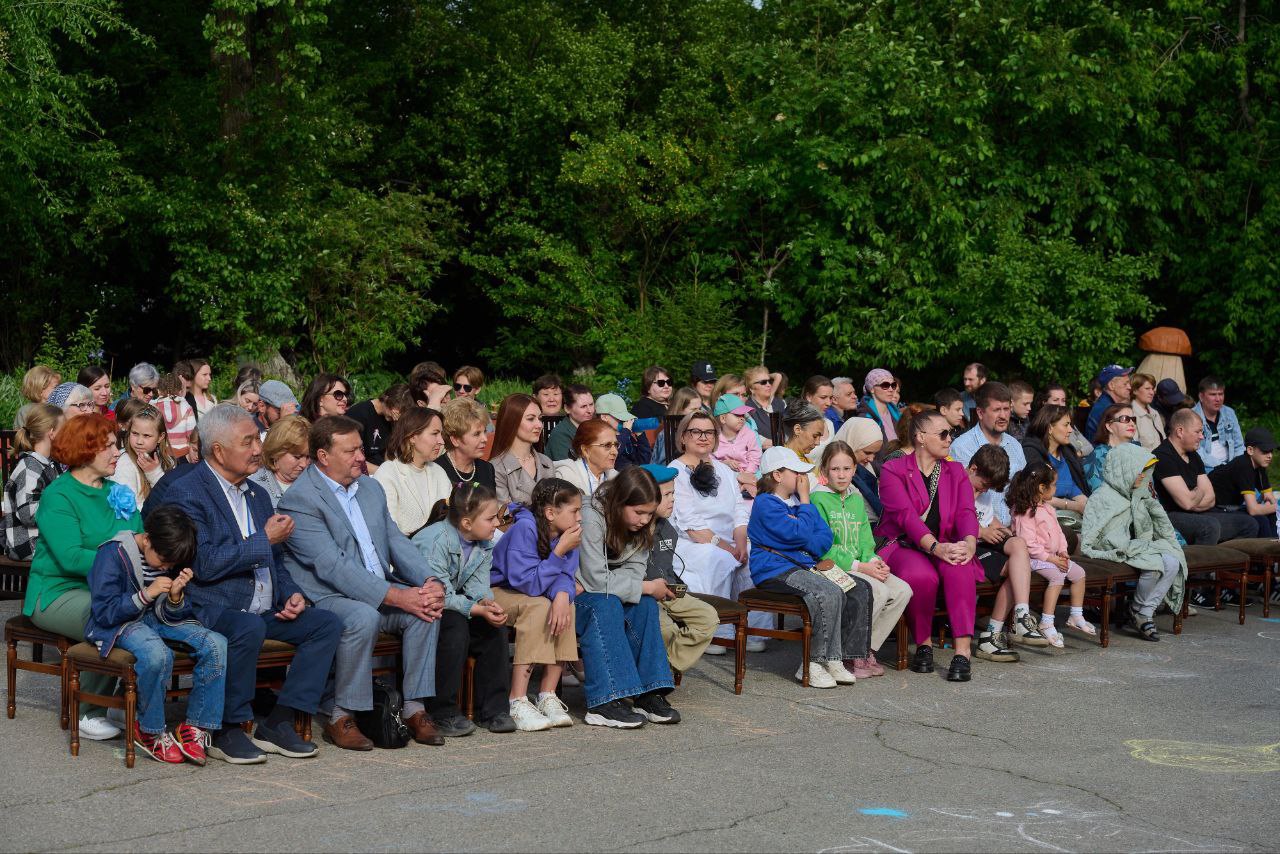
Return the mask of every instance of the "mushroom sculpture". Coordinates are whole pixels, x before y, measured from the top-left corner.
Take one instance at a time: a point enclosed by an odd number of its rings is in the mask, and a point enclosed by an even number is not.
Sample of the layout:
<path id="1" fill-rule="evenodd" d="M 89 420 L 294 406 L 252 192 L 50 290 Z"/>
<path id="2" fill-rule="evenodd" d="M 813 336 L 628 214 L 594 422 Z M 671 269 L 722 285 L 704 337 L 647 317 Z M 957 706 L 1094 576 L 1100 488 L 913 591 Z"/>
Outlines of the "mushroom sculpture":
<path id="1" fill-rule="evenodd" d="M 1157 383 L 1164 379 L 1173 379 L 1182 390 L 1187 388 L 1183 363 L 1183 357 L 1192 355 L 1192 348 L 1188 336 L 1183 330 L 1171 327 L 1157 327 L 1146 332 L 1139 339 L 1138 344 L 1140 349 L 1148 354 L 1139 365 L 1139 371 L 1154 377 Z"/>

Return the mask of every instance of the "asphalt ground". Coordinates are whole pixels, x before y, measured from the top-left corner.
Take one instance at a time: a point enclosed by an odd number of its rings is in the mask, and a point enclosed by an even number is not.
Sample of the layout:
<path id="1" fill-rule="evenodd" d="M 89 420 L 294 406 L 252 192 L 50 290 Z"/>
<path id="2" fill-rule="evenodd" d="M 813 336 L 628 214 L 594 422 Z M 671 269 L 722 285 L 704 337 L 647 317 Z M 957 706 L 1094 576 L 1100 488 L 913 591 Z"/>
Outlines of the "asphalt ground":
<path id="1" fill-rule="evenodd" d="M 584 726 L 580 689 L 565 689 L 576 726 L 542 733 L 499 735 L 482 732 L 441 746 L 349 754 L 324 743 L 317 758 L 237 768 L 214 760 L 206 768 L 162 765 L 140 755 L 133 770 L 124 769 L 122 741 L 84 742 L 76 759 L 56 721 L 56 679 L 19 672 L 16 720 L 0 722 L 0 846 L 5 851 L 794 851 L 886 852 L 963 851 L 1276 851 L 1280 845 L 1280 615 L 1265 621 L 1256 606 L 1242 627 L 1231 609 L 1189 618 L 1182 636 L 1172 636 L 1166 616 L 1157 645 L 1116 633 L 1110 649 L 1070 636 L 1065 651 L 1029 651 L 1017 665 L 974 661 L 973 682 L 953 685 L 942 678 L 951 652 L 939 649 L 937 675 L 898 672 L 831 690 L 804 689 L 792 678 L 799 660 L 799 644 L 771 641 L 765 653 L 749 654 L 744 694 L 732 694 L 732 657 L 704 658 L 670 699 L 685 717 L 681 724 L 626 732 Z M 17 613 L 16 603 L 0 603 L 0 618 Z"/>

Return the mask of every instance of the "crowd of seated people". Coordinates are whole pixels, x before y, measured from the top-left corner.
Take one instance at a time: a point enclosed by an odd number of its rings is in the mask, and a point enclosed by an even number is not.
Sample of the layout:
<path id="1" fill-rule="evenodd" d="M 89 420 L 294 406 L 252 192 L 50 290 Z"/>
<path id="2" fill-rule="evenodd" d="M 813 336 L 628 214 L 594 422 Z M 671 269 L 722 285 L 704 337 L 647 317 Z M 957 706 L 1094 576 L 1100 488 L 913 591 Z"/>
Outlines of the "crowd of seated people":
<path id="1" fill-rule="evenodd" d="M 1118 560 L 1141 572 L 1126 620 L 1136 638 L 1159 640 L 1153 617 L 1162 605 L 1180 609 L 1187 566 L 1182 546 L 1277 535 L 1277 505 L 1267 475 L 1276 440 L 1260 425 L 1243 429 L 1219 378 L 1205 377 L 1194 401 L 1175 383 L 1109 364 L 1095 377 L 1096 396 L 1073 412 L 1063 385 L 997 381 L 977 362 L 964 367 L 963 389 L 939 388 L 926 404 L 904 404 L 899 378 L 883 367 L 856 379 L 813 375 L 785 399 L 786 377 L 761 364 L 721 375 L 705 360 L 692 365 L 686 386 L 665 366 L 645 369 L 635 401 L 544 374 L 525 392 L 482 404 L 483 371 L 426 362 L 367 400 L 355 401 L 348 379 L 322 371 L 301 392 L 246 365 L 219 403 L 209 361 L 190 358 L 164 372 L 145 361 L 129 370 L 125 394 L 113 400 L 111 374 L 89 365 L 71 383 L 42 365 L 26 373 L 3 496 L 3 553 L 31 565 L 23 613 L 48 632 L 134 652 L 141 686 L 135 732 L 123 734 L 157 761 L 260 763 L 270 754 L 305 759 L 318 751 L 289 725 L 296 713 L 319 715 L 324 740 L 346 750 L 374 748 L 355 720 L 373 706 L 369 674 L 379 633 L 401 636 L 402 717 L 414 741 L 438 746 L 482 727 L 498 733 L 548 730 L 574 724 L 557 691 L 562 679 L 583 685 L 586 724 L 623 729 L 681 720 L 670 699 L 677 675 L 734 637 L 704 597 L 736 598 L 751 587 L 801 597 L 814 623 L 811 655 L 795 678 L 822 690 L 883 675 L 876 653 L 902 617 L 915 645 L 910 670 L 931 673 L 939 593 L 954 638 L 947 679 L 969 682 L 974 657 L 1001 664 L 1020 660 L 1014 645 L 1063 648 L 1066 634 L 1095 635 L 1083 607 L 1084 573 L 1073 555 Z M 197 649 L 201 662 L 186 719 L 170 734 L 160 709 L 173 658 L 160 652 L 166 639 Z M 293 643 L 298 652 L 281 688 L 252 733 L 256 652 L 266 637 Z M 104 740 L 121 734 L 99 707 L 77 709 L 80 735 Z M 459 679 L 469 657 L 474 661 L 475 721 L 462 714 Z M 978 623 L 975 588 L 986 581 L 998 590 L 990 618 Z M 1048 582 L 1034 614 L 1029 589 L 1037 574 Z M 1058 597 L 1069 584 L 1067 618 L 1056 623 Z M 771 627 L 773 615 L 752 612 L 749 627 Z M 517 628 L 514 661 L 508 656 L 507 627 Z M 760 653 L 767 641 L 752 634 L 746 650 Z M 87 673 L 86 690 L 107 690 Z"/>

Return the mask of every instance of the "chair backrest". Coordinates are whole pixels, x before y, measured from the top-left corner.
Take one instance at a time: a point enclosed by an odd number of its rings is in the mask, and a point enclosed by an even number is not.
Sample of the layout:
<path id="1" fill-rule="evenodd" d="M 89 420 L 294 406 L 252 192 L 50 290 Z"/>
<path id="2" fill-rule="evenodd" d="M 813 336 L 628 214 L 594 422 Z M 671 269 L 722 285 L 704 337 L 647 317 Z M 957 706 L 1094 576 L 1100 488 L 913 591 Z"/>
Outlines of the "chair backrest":
<path id="1" fill-rule="evenodd" d="M 777 412 L 770 412 L 770 423 L 768 427 L 770 435 L 769 438 L 776 447 L 785 444 L 785 434 L 782 414 Z"/>
<path id="2" fill-rule="evenodd" d="M 535 443 L 534 448 L 538 453 L 545 453 L 545 449 L 548 438 L 550 434 L 555 428 L 568 415 L 562 414 L 557 415 L 545 415 L 541 416 L 543 426 L 543 430 L 537 443 Z"/>
<path id="3" fill-rule="evenodd" d="M 10 429 L 0 430 L 0 476 L 0 484 L 7 482 L 16 462 L 16 456 L 13 452 L 13 444 L 16 437 L 16 431 Z"/>
<path id="4" fill-rule="evenodd" d="M 677 428 L 685 416 L 679 415 L 665 415 L 663 419 L 662 430 L 663 434 L 666 459 L 657 462 L 665 464 L 680 454 L 676 439 Z"/>

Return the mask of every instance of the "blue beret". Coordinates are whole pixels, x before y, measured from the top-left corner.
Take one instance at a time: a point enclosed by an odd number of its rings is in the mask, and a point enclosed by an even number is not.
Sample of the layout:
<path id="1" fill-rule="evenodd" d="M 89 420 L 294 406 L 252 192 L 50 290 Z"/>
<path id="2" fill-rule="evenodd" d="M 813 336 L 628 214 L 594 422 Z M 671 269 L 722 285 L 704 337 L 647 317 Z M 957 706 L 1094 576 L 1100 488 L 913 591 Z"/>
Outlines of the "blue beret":
<path id="1" fill-rule="evenodd" d="M 667 466 L 650 463 L 639 466 L 647 471 L 654 477 L 658 484 L 662 484 L 674 480 L 678 475 L 677 469 Z"/>

